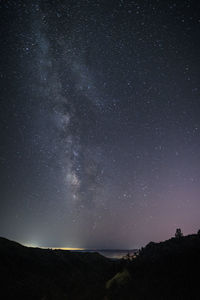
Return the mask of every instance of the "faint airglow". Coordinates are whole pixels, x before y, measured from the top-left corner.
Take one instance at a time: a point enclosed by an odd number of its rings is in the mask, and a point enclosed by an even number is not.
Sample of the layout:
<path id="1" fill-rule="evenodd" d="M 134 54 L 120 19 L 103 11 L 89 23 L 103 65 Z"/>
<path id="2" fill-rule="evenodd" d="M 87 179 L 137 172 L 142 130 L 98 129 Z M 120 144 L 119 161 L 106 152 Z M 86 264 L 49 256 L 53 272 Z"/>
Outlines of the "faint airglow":
<path id="1" fill-rule="evenodd" d="M 41 247 L 36 243 L 31 243 L 33 242 L 29 243 L 23 243 L 23 245 L 27 247 L 38 248 L 43 248 Z"/>

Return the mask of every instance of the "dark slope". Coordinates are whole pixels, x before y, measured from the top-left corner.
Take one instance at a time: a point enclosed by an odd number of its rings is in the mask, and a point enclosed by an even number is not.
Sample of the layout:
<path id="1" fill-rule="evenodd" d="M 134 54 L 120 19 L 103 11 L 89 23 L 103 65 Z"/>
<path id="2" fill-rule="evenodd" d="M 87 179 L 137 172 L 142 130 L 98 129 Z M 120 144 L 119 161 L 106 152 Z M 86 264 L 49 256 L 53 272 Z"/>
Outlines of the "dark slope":
<path id="1" fill-rule="evenodd" d="M 132 261 L 112 261 L 96 253 L 73 253 L 69 251 L 34 248 L 28 248 L 0 237 L 0 267 L 3 278 L 1 282 L 1 294 L 5 293 L 4 299 L 23 299 L 58 300 L 70 299 L 77 300 L 81 299 L 90 300 L 115 300 L 119 299 L 124 300 L 142 300 L 146 299 L 163 300 L 169 300 L 173 299 L 184 300 L 193 300 L 200 299 L 199 277 L 200 267 L 200 235 L 191 235 L 181 238 L 173 238 L 167 241 L 159 243 L 150 243 L 144 248 L 140 252 L 137 258 Z"/>
<path id="2" fill-rule="evenodd" d="M 114 275 L 117 270 L 113 262 L 97 253 L 73 253 L 69 251 L 34 248 L 29 248 L 0 237 L 0 264 L 1 274 L 3 278 L 1 282 L 1 293 L 5 293 L 5 299 L 39 299 L 43 300 L 70 299 L 103 299 L 105 290 L 105 282 Z"/>
<path id="3" fill-rule="evenodd" d="M 126 272 L 121 272 L 107 283 L 108 290 L 108 295 L 107 299 L 131 299 L 135 300 L 148 299 L 168 299 L 191 300 L 200 299 L 199 275 L 200 273 L 200 236 L 196 235 L 191 235 L 181 238 L 173 238 L 167 241 L 159 243 L 150 243 L 144 248 L 140 252 L 139 256 L 134 261 L 127 264 L 126 268 Z"/>

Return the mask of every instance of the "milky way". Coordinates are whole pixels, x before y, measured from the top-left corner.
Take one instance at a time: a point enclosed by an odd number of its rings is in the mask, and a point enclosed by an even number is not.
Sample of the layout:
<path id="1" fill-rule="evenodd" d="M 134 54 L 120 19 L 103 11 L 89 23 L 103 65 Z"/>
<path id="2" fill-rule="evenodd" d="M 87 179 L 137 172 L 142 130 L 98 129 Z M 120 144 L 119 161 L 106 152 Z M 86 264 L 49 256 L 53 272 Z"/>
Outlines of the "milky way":
<path id="1" fill-rule="evenodd" d="M 184 233 L 196 232 L 199 227 L 200 211 L 199 189 L 200 171 L 200 154 L 199 54 L 200 6 L 194 1 L 106 1 L 89 1 L 1 1 L 1 54 L 1 99 L 1 165 L 1 235 L 26 243 L 42 246 L 62 247 L 113 248 L 139 247 L 152 240 L 156 241 L 165 239 L 173 235 L 177 227 L 181 227 Z"/>

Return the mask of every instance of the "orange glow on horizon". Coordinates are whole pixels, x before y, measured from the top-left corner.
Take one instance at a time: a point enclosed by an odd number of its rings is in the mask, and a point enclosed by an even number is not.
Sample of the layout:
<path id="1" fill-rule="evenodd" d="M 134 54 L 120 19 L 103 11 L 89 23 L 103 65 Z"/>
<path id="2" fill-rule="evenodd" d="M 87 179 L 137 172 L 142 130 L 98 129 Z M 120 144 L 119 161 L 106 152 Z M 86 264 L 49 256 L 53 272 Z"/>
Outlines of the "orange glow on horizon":
<path id="1" fill-rule="evenodd" d="M 63 247 L 59 248 L 53 248 L 55 247 L 51 248 L 50 246 L 51 249 L 56 250 L 69 250 L 73 251 L 80 250 L 86 250 L 83 248 L 73 248 L 67 247 L 61 248 Z"/>
<path id="2" fill-rule="evenodd" d="M 30 244 L 26 243 L 28 244 L 23 244 L 24 246 L 34 248 L 48 249 L 57 250 L 63 250 L 76 251 L 85 250 L 84 248 L 80 248 L 66 247 L 46 247 L 38 246 L 37 244 L 33 244 L 33 243 Z"/>

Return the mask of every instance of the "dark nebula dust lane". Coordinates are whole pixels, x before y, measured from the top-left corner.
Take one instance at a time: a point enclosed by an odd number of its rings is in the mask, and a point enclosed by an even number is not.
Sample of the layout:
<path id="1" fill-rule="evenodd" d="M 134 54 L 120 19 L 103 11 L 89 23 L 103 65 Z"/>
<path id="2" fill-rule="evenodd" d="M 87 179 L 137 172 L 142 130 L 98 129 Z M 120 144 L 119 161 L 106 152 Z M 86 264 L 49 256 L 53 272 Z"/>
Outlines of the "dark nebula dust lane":
<path id="1" fill-rule="evenodd" d="M 1 94 L 0 115 L 1 121 L 0 170 L 0 235 L 30 245 L 60 247 L 103 248 L 137 248 L 152 240 L 157 241 L 166 239 L 174 234 L 176 228 L 180 226 L 185 234 L 198 231 L 200 216 L 200 75 L 200 5 L 194 0 L 173 1 L 146 0 L 82 1 L 8 1 L 0 0 L 1 42 L 1 57 L 0 66 Z"/>

